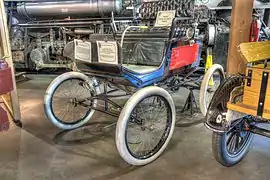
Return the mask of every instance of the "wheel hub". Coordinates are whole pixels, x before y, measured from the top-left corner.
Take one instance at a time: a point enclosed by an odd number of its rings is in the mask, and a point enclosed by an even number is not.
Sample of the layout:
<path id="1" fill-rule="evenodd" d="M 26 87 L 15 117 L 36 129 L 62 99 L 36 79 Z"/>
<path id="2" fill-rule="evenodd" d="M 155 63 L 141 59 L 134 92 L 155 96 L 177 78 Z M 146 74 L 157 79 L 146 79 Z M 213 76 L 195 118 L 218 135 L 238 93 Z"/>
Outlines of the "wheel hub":
<path id="1" fill-rule="evenodd" d="M 207 90 L 208 93 L 214 93 L 215 91 L 214 87 L 209 87 Z"/>
<path id="2" fill-rule="evenodd" d="M 219 114 L 216 119 L 216 123 L 220 124 L 223 120 L 223 116 L 220 114 Z"/>
<path id="3" fill-rule="evenodd" d="M 240 133 L 240 137 L 242 137 L 242 138 L 246 136 L 247 132 L 245 131 L 241 131 Z"/>
<path id="4" fill-rule="evenodd" d="M 78 102 L 76 98 L 73 98 L 69 99 L 68 103 L 71 103 L 75 108 L 77 106 Z"/>

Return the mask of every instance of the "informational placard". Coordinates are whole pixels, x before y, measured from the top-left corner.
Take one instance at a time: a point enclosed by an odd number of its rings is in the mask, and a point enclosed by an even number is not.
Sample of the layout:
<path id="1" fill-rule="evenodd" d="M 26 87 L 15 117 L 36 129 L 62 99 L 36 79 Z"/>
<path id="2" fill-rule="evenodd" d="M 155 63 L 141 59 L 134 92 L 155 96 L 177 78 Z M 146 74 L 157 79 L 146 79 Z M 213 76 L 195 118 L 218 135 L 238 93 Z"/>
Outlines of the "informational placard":
<path id="1" fill-rule="evenodd" d="M 116 41 L 97 41 L 98 57 L 98 61 L 101 63 L 114 64 L 118 64 L 118 49 Z"/>
<path id="2" fill-rule="evenodd" d="M 76 60 L 84 61 L 87 62 L 91 62 L 91 42 L 82 41 L 82 40 L 75 39 L 74 42 L 75 46 L 75 50 L 74 55 Z"/>
<path id="3" fill-rule="evenodd" d="M 175 10 L 170 10 L 172 11 L 159 11 L 157 14 L 155 25 L 155 27 L 170 27 L 172 24 L 172 22 L 175 16 Z"/>

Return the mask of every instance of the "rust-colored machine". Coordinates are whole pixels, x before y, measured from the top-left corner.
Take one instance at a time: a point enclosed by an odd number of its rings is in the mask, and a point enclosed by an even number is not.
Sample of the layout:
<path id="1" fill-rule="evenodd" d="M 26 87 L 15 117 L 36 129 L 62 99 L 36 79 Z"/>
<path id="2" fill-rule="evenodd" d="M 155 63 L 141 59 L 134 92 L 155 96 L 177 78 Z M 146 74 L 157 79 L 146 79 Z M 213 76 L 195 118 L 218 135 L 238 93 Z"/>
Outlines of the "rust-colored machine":
<path id="1" fill-rule="evenodd" d="M 246 74 L 240 74 L 227 77 L 221 84 L 216 91 L 210 103 L 204 123 L 206 127 L 213 131 L 213 137 L 212 141 L 213 153 L 218 162 L 225 166 L 232 166 L 241 161 L 247 153 L 253 138 L 253 134 L 258 134 L 270 138 L 270 132 L 265 124 L 270 123 L 270 45 L 270 41 L 265 41 L 259 42 L 242 43 L 238 48 L 242 58 L 246 63 Z"/>

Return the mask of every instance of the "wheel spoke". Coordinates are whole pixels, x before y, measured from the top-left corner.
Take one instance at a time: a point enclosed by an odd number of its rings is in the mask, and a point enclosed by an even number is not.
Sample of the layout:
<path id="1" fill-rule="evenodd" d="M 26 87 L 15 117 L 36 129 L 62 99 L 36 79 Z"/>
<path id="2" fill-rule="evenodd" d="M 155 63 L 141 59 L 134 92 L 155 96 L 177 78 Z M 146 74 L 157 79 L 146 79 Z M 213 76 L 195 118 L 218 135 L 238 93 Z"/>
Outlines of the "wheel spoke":
<path id="1" fill-rule="evenodd" d="M 75 121 L 75 114 L 76 108 L 74 106 L 72 109 L 72 120 Z"/>
<path id="2" fill-rule="evenodd" d="M 68 91 L 71 97 L 74 98 L 73 96 L 72 89 L 73 88 L 67 88 Z M 68 84 L 68 87 L 72 87 L 73 82 L 72 84 L 71 82 L 69 86 Z M 70 81 L 72 82 L 72 78 Z"/>
<path id="3" fill-rule="evenodd" d="M 137 153 L 140 153 L 140 150 L 144 148 L 144 141 L 141 141 L 134 151 Z"/>
<path id="4" fill-rule="evenodd" d="M 231 132 L 229 133 L 228 131 L 227 135 L 227 139 L 228 137 L 226 144 L 227 148 L 231 142 L 233 137 L 233 133 Z M 228 134 L 229 134 L 229 135 L 228 136 Z"/>
<path id="5" fill-rule="evenodd" d="M 239 133 L 236 135 L 235 146 L 235 151 L 238 151 L 240 143 L 239 145 L 239 142 L 240 138 Z"/>
<path id="6" fill-rule="evenodd" d="M 141 114 L 143 114 L 143 118 L 146 122 L 147 119 L 145 117 L 144 111 L 140 104 L 139 105 L 141 110 Z"/>
<path id="7" fill-rule="evenodd" d="M 235 151 L 236 139 L 235 133 L 232 137 L 232 138 L 229 144 L 229 150 L 233 155 Z"/>
<path id="8" fill-rule="evenodd" d="M 245 147 L 245 143 L 249 136 L 249 132 L 242 137 L 241 136 L 240 132 L 234 128 L 232 128 L 227 134 L 227 139 L 226 144 L 228 152 L 234 155 L 235 154 L 237 154 L 243 147 L 244 145 Z M 238 122 L 241 123 L 242 123 L 242 121 Z M 236 125 L 236 126 L 240 126 L 238 125 L 240 124 Z"/>

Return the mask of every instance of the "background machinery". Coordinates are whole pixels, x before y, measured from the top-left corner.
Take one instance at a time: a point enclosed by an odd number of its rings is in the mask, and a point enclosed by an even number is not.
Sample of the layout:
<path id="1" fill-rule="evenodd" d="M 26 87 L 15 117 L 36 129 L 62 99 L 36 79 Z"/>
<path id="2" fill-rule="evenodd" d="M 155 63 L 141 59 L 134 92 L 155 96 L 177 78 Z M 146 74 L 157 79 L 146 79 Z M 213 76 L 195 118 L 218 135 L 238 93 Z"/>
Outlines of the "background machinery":
<path id="1" fill-rule="evenodd" d="M 30 70 L 72 68 L 74 60 L 74 39 L 80 39 L 84 41 L 88 41 L 100 34 L 119 34 L 129 25 L 148 25 L 154 23 L 157 12 L 164 10 L 175 10 L 177 18 L 182 18 L 178 26 L 177 34 L 188 40 L 193 40 L 200 39 L 204 46 L 202 54 L 202 59 L 206 59 L 207 55 L 207 47 L 212 47 L 214 59 L 215 63 L 226 64 L 226 60 L 227 48 L 229 40 L 229 33 L 231 1 L 209 0 L 108 0 L 51 0 L 47 1 L 39 0 L 24 1 L 14 0 L 5 0 L 6 9 L 8 16 L 12 48 L 13 61 L 16 69 L 26 69 Z M 264 0 L 263 2 L 257 2 L 258 6 L 269 2 Z"/>

